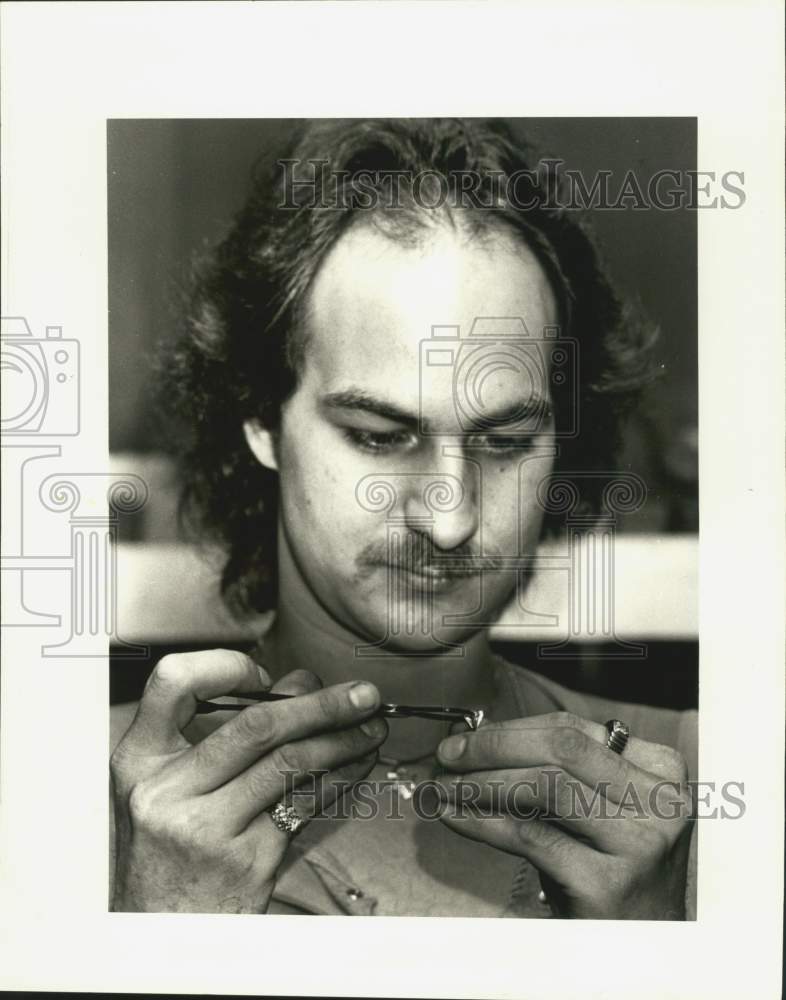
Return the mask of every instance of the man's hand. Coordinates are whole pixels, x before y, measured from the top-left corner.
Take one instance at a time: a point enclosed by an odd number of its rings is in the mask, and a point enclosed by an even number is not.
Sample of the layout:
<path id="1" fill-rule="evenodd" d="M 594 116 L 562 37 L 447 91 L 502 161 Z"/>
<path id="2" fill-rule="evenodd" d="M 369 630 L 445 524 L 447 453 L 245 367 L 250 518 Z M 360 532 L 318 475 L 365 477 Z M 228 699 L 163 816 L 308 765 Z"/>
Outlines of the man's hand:
<path id="1" fill-rule="evenodd" d="M 553 914 L 562 917 L 605 919 L 685 919 L 684 901 L 689 847 L 691 802 L 687 790 L 687 766 L 682 756 L 670 748 L 631 737 L 622 756 L 606 748 L 605 727 L 563 712 L 482 726 L 477 732 L 451 736 L 439 746 L 439 760 L 450 773 L 440 776 L 450 804 L 441 818 L 456 832 L 528 859 L 539 871 Z"/>
<path id="2" fill-rule="evenodd" d="M 382 719 L 368 719 L 379 705 L 379 692 L 370 684 L 354 682 L 322 689 L 317 677 L 298 670 L 282 679 L 272 690 L 300 696 L 290 700 L 249 705 L 193 746 L 182 733 L 195 716 L 196 701 L 270 689 L 270 677 L 247 656 L 234 651 L 216 650 L 168 656 L 161 660 L 150 677 L 132 725 L 112 756 L 117 855 L 113 909 L 122 911 L 265 912 L 290 838 L 276 827 L 267 812 L 312 771 L 328 772 L 316 789 L 318 796 L 296 796 L 292 804 L 306 820 L 316 811 L 315 797 L 325 806 L 370 772 L 388 728 Z"/>

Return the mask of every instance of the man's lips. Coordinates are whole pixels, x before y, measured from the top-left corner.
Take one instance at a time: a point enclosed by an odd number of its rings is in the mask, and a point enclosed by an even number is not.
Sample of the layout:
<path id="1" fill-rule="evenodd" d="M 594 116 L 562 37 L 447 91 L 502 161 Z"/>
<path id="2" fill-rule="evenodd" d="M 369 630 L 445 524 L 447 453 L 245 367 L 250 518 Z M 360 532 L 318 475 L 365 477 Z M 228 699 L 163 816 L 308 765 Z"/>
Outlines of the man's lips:
<path id="1" fill-rule="evenodd" d="M 397 553 L 368 552 L 358 561 L 359 579 L 363 579 L 383 571 L 391 577 L 400 577 L 414 585 L 447 588 L 468 580 L 476 580 L 485 574 L 506 569 L 505 561 L 496 554 L 453 553 L 426 559 L 419 552 L 415 558 L 403 558 Z"/>
<path id="2" fill-rule="evenodd" d="M 422 565 L 414 566 L 403 563 L 392 564 L 388 563 L 384 568 L 391 572 L 403 575 L 416 582 L 433 587 L 436 586 L 441 588 L 451 586 L 477 577 L 477 572 L 447 567 Z"/>

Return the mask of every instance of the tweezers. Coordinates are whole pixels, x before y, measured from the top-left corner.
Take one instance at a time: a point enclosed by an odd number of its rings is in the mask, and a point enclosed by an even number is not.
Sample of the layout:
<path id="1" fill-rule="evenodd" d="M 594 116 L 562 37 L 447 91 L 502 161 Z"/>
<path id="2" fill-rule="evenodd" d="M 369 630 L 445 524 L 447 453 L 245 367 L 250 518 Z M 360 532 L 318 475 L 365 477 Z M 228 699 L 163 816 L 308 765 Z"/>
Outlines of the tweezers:
<path id="1" fill-rule="evenodd" d="M 383 716 L 400 718 L 415 717 L 440 720 L 464 722 L 470 730 L 477 730 L 485 716 L 483 710 L 434 706 L 412 706 L 384 703 L 374 714 Z M 198 701 L 196 708 L 197 714 L 205 714 L 220 711 L 238 711 L 250 706 L 236 703 L 224 704 L 208 701 Z M 256 702 L 268 702 L 289 699 L 295 695 L 266 692 L 242 695 Z"/>

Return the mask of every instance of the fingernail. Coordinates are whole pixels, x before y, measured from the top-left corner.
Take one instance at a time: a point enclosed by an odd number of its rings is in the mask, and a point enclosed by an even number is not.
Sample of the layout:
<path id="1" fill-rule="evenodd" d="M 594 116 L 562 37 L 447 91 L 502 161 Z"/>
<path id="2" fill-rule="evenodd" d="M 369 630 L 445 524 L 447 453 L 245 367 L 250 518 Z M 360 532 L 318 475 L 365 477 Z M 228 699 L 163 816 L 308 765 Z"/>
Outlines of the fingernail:
<path id="1" fill-rule="evenodd" d="M 381 737 L 386 732 L 386 726 L 383 720 L 375 718 L 372 718 L 359 726 L 360 730 L 369 737 L 375 739 Z"/>
<path id="2" fill-rule="evenodd" d="M 366 683 L 361 682 L 355 685 L 350 689 L 349 696 L 350 700 L 355 707 L 359 709 L 367 709 L 376 706 L 377 702 L 377 693 L 374 687 Z"/>
<path id="3" fill-rule="evenodd" d="M 467 741 L 465 736 L 456 736 L 448 738 L 441 743 L 439 747 L 439 754 L 441 758 L 448 760 L 457 760 L 464 752 L 466 747 Z"/>

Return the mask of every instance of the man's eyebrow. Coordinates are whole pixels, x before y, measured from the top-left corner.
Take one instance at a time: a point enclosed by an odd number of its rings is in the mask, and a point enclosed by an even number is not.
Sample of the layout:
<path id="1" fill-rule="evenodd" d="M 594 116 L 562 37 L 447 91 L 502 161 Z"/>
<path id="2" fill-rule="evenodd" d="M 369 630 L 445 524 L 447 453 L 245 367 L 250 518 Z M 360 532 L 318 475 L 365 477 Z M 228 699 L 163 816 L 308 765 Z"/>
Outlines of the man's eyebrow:
<path id="1" fill-rule="evenodd" d="M 322 404 L 330 408 L 339 409 L 360 410 L 407 426 L 416 427 L 420 424 L 426 430 L 428 421 L 419 420 L 419 416 L 406 411 L 388 401 L 373 396 L 361 390 L 355 389 L 349 389 L 341 391 L 329 393 L 322 398 Z"/>
<path id="2" fill-rule="evenodd" d="M 322 404 L 330 408 L 356 410 L 372 414 L 409 427 L 418 427 L 425 433 L 430 433 L 431 425 L 427 418 L 423 418 L 402 409 L 389 401 L 378 398 L 358 389 L 349 389 L 328 394 L 323 397 Z M 551 415 L 552 409 L 550 402 L 538 394 L 532 394 L 526 399 L 519 400 L 495 411 L 491 409 L 482 409 L 474 420 L 472 414 L 464 414 L 462 422 L 465 429 L 470 426 L 477 430 L 488 430 L 517 424 L 522 420 L 535 415 L 547 418 Z"/>

